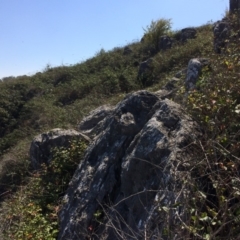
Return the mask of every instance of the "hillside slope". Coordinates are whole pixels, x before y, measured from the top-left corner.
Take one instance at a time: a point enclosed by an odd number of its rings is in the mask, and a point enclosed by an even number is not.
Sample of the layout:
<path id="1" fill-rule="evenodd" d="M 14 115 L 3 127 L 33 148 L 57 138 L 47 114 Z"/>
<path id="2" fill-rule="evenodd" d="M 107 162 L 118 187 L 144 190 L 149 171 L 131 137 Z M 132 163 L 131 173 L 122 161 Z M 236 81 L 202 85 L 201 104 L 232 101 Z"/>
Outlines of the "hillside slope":
<path id="1" fill-rule="evenodd" d="M 147 29 L 142 41 L 132 43 L 122 48 L 118 47 L 108 52 L 102 50 L 94 57 L 82 63 L 67 67 L 62 66 L 55 68 L 47 67 L 44 72 L 38 73 L 31 77 L 25 76 L 9 79 L 0 83 L 0 158 L 1 168 L 0 177 L 1 219 L 3 223 L 1 227 L 2 238 L 11 239 L 55 239 L 58 233 L 58 219 L 57 214 L 61 205 L 61 199 L 65 192 L 72 175 L 82 156 L 87 143 L 80 142 L 74 142 L 66 149 L 55 150 L 53 166 L 45 166 L 41 172 L 32 171 L 29 159 L 29 148 L 31 141 L 35 135 L 56 127 L 77 129 L 77 125 L 89 111 L 104 104 L 114 104 L 121 100 L 126 94 L 137 90 L 144 89 L 155 91 L 159 89 L 175 76 L 178 77 L 177 89 L 171 99 L 180 104 L 202 128 L 203 134 L 201 138 L 188 149 L 196 164 L 190 171 L 192 177 L 190 182 L 192 198 L 189 202 L 189 219 L 182 223 L 183 234 L 191 239 L 222 239 L 239 238 L 239 219 L 240 209 L 239 200 L 240 184 L 239 171 L 240 149 L 239 137 L 240 129 L 240 84 L 239 75 L 240 71 L 239 26 L 233 15 L 229 19 L 232 31 L 226 40 L 227 45 L 220 55 L 212 50 L 214 41 L 211 24 L 196 28 L 197 33 L 195 38 L 181 41 L 181 32 L 171 32 L 169 20 L 160 20 L 152 23 Z M 196 57 L 210 59 L 211 65 L 203 68 L 195 89 L 186 95 L 184 70 L 187 66 L 189 60 Z M 158 38 L 166 34 L 174 40 L 170 49 L 159 51 Z M 151 58 L 151 64 L 143 74 L 139 74 L 141 63 Z M 56 185 L 55 179 L 66 179 L 60 186 Z M 67 165 L 69 171 L 64 171 Z M 52 176 L 56 177 L 53 182 Z M 74 163 L 69 165 L 69 161 Z"/>

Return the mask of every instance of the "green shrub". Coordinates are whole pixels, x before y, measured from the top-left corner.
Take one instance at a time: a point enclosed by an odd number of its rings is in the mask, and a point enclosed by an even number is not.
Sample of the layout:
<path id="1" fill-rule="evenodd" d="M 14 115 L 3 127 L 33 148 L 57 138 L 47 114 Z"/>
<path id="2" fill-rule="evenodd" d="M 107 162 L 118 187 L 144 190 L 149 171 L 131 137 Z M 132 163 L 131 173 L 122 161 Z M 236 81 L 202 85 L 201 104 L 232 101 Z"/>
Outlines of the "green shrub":
<path id="1" fill-rule="evenodd" d="M 158 48 L 158 46 L 159 38 L 164 35 L 169 34 L 171 29 L 171 22 L 170 20 L 162 19 L 158 19 L 160 20 L 152 21 L 150 25 L 143 29 L 145 33 L 143 39 L 145 44 L 146 43 L 149 47 L 153 47 L 156 51 Z"/>
<path id="2" fill-rule="evenodd" d="M 238 109 L 240 102 L 240 83 L 238 73 L 240 69 L 239 60 L 239 48 L 238 43 L 234 43 L 234 37 L 232 42 L 230 38 L 227 50 L 227 54 L 222 55 L 212 54 L 211 63 L 211 69 L 203 69 L 202 74 L 197 84 L 198 89 L 190 93 L 188 97 L 186 106 L 188 110 L 198 122 L 204 131 L 203 138 L 198 142 L 198 146 L 194 150 L 196 158 L 196 167 L 192 167 L 192 181 L 190 184 L 192 187 L 191 199 L 189 209 L 189 213 L 191 217 L 188 227 L 188 229 L 194 237 L 204 236 L 203 239 L 237 239 L 239 235 L 240 206 L 239 202 L 240 190 L 239 162 L 240 158 L 240 123 L 240 115 Z"/>
<path id="3" fill-rule="evenodd" d="M 58 221 L 57 212 L 59 211 L 61 204 L 61 198 L 63 197 L 74 172 L 77 166 L 82 159 L 87 145 L 84 141 L 73 140 L 71 143 L 69 148 L 61 148 L 53 150 L 53 157 L 51 163 L 48 165 L 43 165 L 41 170 L 36 172 L 32 173 L 28 180 L 28 184 L 20 187 L 16 194 L 13 195 L 11 199 L 2 205 L 1 227 L 6 239 L 14 239 L 23 240 L 27 239 L 38 240 L 49 240 L 56 239 L 58 231 Z"/>

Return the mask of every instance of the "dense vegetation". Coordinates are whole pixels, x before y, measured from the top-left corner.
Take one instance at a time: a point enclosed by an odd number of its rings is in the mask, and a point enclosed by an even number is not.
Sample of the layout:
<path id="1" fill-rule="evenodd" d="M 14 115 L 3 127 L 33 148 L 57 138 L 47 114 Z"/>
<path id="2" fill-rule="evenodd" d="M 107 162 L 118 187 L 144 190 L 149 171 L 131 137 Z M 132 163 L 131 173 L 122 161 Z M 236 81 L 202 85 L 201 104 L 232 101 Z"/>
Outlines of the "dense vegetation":
<path id="1" fill-rule="evenodd" d="M 236 239 L 240 237 L 239 223 L 240 219 L 240 180 L 239 176 L 240 146 L 240 50 L 237 41 L 239 37 L 238 23 L 232 16 L 232 33 L 224 53 L 220 55 L 213 52 L 213 37 L 211 23 L 197 28 L 197 38 L 189 40 L 185 43 L 175 42 L 172 48 L 166 51 L 158 51 L 156 42 L 159 37 L 166 33 L 176 39 L 179 33 L 170 31 L 170 20 L 161 20 L 153 22 L 147 27 L 142 41 L 130 43 L 126 46 L 132 51 L 124 55 L 124 47 L 118 47 L 108 52 L 101 50 L 92 58 L 73 66 L 62 66 L 54 68 L 47 66 L 45 70 L 32 76 L 9 77 L 0 82 L 0 194 L 1 204 L 0 217 L 1 221 L 0 234 L 1 239 L 55 239 L 57 234 L 57 213 L 61 205 L 61 199 L 76 165 L 82 158 L 87 143 L 75 142 L 67 149 L 56 149 L 51 166 L 44 166 L 40 172 L 31 171 L 28 153 L 31 140 L 35 135 L 52 128 L 76 128 L 83 116 L 96 107 L 105 103 L 114 104 L 123 98 L 125 94 L 139 89 L 158 90 L 179 71 L 185 68 L 190 59 L 196 57 L 202 57 L 211 59 L 211 66 L 203 69 L 197 88 L 186 97 L 184 83 L 184 74 L 178 84 L 177 91 L 173 100 L 183 105 L 203 129 L 203 137 L 189 147 L 189 151 L 193 154 L 189 170 L 192 176 L 191 181 L 185 180 L 192 190 L 189 202 L 189 220 L 182 223 L 181 228 L 186 239 Z M 139 64 L 151 57 L 153 58 L 152 66 L 144 81 L 138 77 Z M 70 162 L 69 171 L 63 171 Z M 65 179 L 60 184 L 60 179 Z"/>

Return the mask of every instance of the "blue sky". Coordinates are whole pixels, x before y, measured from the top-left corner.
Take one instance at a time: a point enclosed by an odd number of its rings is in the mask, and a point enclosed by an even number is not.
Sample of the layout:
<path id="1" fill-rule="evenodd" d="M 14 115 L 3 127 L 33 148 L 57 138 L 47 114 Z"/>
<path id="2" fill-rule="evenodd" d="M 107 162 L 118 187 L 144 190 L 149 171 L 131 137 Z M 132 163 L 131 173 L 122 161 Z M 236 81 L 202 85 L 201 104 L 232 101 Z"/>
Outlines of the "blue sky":
<path id="1" fill-rule="evenodd" d="M 93 56 L 102 48 L 105 50 L 109 50 L 115 47 L 123 46 L 135 40 L 140 40 L 144 33 L 143 28 L 150 24 L 152 20 L 163 18 L 172 20 L 172 27 L 174 30 L 192 26 L 198 26 L 208 22 L 220 20 L 224 16 L 225 12 L 229 5 L 229 0 L 130 0 L 0 0 L 0 29 L 1 33 L 0 38 L 0 78 L 9 76 L 30 75 L 43 70 L 47 64 L 54 66 L 75 64 Z"/>

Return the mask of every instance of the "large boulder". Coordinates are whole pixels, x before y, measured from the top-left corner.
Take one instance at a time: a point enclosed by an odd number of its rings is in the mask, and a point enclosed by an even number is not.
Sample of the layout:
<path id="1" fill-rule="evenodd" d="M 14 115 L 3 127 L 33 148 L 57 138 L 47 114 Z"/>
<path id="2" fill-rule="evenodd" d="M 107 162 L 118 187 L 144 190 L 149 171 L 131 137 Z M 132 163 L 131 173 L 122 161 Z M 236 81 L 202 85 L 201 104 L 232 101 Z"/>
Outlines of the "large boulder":
<path id="1" fill-rule="evenodd" d="M 31 144 L 30 149 L 30 158 L 32 167 L 36 170 L 40 168 L 43 163 L 48 164 L 50 163 L 52 155 L 51 153 L 54 148 L 57 147 L 68 147 L 71 140 L 76 139 L 83 139 L 89 142 L 91 141 L 90 138 L 83 134 L 77 131 L 73 130 L 66 130 L 58 128 L 54 129 L 52 129 L 52 130 L 45 133 L 40 134 L 34 138 Z"/>
<path id="2" fill-rule="evenodd" d="M 167 99 L 162 100 L 157 94 L 144 91 L 128 94 L 114 109 L 110 114 L 105 114 L 105 119 L 94 121 L 89 126 L 89 131 L 101 121 L 101 130 L 87 149 L 84 160 L 80 164 L 73 177 L 63 201 L 63 205 L 59 215 L 60 232 L 59 233 L 58 240 L 97 239 L 167 239 L 165 235 L 167 231 L 168 239 L 179 239 L 177 231 L 180 217 L 183 222 L 186 212 L 184 202 L 188 195 L 188 189 L 183 183 L 188 175 L 188 171 L 190 156 L 186 150 L 187 146 L 199 136 L 198 126 L 183 110 L 179 105 Z M 171 236 L 170 226 L 175 232 Z M 88 122 L 92 122 L 89 117 Z"/>

